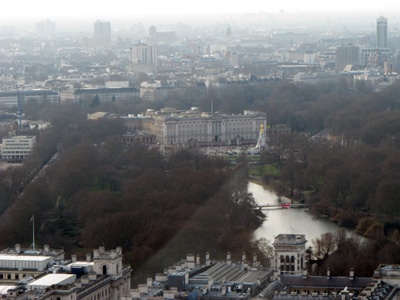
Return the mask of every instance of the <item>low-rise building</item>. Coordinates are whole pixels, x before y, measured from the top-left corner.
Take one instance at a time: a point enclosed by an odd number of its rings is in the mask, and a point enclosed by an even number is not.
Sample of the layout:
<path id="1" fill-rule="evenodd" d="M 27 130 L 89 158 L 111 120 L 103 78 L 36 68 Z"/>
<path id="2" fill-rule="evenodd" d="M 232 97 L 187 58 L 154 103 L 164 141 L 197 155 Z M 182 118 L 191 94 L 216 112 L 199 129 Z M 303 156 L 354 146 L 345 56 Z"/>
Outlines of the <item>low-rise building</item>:
<path id="1" fill-rule="evenodd" d="M 242 253 L 242 261 L 232 261 L 230 252 L 228 252 L 225 261 L 216 261 L 211 259 L 208 251 L 202 263 L 200 255 L 188 254 L 185 259 L 180 261 L 166 269 L 164 273 L 156 274 L 154 279 L 149 277 L 146 284 L 139 284 L 137 289 L 132 289 L 132 296 L 136 299 L 153 299 L 157 296 L 163 299 L 173 299 L 179 296 L 191 299 L 194 297 L 201 299 L 247 299 L 257 294 L 269 281 L 273 273 L 271 268 L 266 268 L 262 267 L 257 259 L 257 255 L 253 255 L 252 260 L 248 261 L 245 253 Z"/>
<path id="2" fill-rule="evenodd" d="M 94 250 L 92 255 L 87 253 L 85 261 L 77 261 L 74 254 L 69 261 L 65 259 L 63 250 L 50 249 L 47 244 L 42 251 L 35 247 L 24 251 L 18 243 L 14 249 L 4 249 L 0 255 L 0 297 L 5 299 L 26 300 L 30 299 L 47 300 L 94 300 L 104 300 L 108 299 L 119 300 L 131 300 L 130 278 L 131 268 L 122 264 L 122 251 L 119 247 L 107 252 L 103 246 Z"/>
<path id="3" fill-rule="evenodd" d="M 3 108 L 19 107 L 20 104 L 22 104 L 31 99 L 37 100 L 39 104 L 42 103 L 59 104 L 60 98 L 60 93 L 50 90 L 19 90 L 17 91 L 0 91 L 0 107 Z"/>
<path id="4" fill-rule="evenodd" d="M 124 100 L 129 99 L 133 97 L 139 96 L 139 91 L 135 88 L 95 88 L 91 89 L 76 89 L 68 91 L 61 92 L 61 103 L 74 103 L 89 102 L 93 100 L 97 95 L 99 102 L 103 103 L 108 102 L 112 102 L 118 100 Z"/>
<path id="5" fill-rule="evenodd" d="M 1 146 L 1 157 L 3 160 L 16 161 L 21 161 L 31 154 L 33 147 L 36 142 L 36 136 L 15 136 L 3 138 Z"/>

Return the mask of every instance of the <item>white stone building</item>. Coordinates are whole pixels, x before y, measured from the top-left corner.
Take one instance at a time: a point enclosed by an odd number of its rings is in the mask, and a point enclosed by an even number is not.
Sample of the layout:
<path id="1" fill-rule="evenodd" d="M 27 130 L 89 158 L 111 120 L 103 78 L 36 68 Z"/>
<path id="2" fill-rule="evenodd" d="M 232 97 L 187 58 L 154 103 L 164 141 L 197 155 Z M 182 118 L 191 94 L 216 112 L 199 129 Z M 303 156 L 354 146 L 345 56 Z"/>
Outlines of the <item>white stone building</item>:
<path id="1" fill-rule="evenodd" d="M 236 145 L 242 141 L 247 140 L 251 140 L 255 143 L 258 137 L 261 124 L 266 128 L 266 114 L 260 112 L 246 111 L 242 114 L 235 115 L 231 115 L 219 113 L 201 113 L 194 111 L 187 113 L 153 114 L 151 118 L 143 119 L 142 124 L 144 130 L 155 135 L 158 142 L 163 145 L 170 145 L 187 143 L 193 140 L 202 143 L 225 143 L 228 145 Z"/>
<path id="2" fill-rule="evenodd" d="M 307 241 L 304 234 L 280 234 L 276 236 L 273 244 L 274 250 L 274 277 L 277 278 L 281 275 L 301 275 L 306 265 L 305 262 L 305 248 Z"/>
<path id="3" fill-rule="evenodd" d="M 33 146 L 36 142 L 36 136 L 15 136 L 11 137 L 3 138 L 1 146 L 1 157 L 3 160 L 20 161 L 24 160 L 25 158 L 31 154 Z"/>

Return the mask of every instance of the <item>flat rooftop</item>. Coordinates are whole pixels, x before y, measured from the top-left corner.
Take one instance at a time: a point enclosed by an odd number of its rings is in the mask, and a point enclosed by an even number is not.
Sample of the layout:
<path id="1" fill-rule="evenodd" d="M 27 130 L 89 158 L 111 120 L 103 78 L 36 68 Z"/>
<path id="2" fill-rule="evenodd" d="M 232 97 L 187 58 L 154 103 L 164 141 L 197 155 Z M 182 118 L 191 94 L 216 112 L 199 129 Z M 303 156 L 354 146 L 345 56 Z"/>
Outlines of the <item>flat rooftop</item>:
<path id="1" fill-rule="evenodd" d="M 28 255 L 22 255 L 4 254 L 0 254 L 0 261 L 45 261 L 51 259 L 52 257 L 48 256 L 44 256 L 36 255 L 38 256 Z"/>
<path id="2" fill-rule="evenodd" d="M 275 237 L 275 239 L 273 245 L 301 245 L 306 243 L 307 241 L 304 234 L 279 234 L 279 235 Z"/>
<path id="3" fill-rule="evenodd" d="M 35 287 L 44 288 L 49 287 L 53 285 L 70 284 L 74 282 L 76 277 L 75 275 L 71 274 L 48 274 L 43 277 L 28 284 L 29 287 L 37 288 Z"/>
<path id="4" fill-rule="evenodd" d="M 0 295 L 7 295 L 7 293 L 9 289 L 13 289 L 17 287 L 16 286 L 2 285 L 0 285 Z"/>

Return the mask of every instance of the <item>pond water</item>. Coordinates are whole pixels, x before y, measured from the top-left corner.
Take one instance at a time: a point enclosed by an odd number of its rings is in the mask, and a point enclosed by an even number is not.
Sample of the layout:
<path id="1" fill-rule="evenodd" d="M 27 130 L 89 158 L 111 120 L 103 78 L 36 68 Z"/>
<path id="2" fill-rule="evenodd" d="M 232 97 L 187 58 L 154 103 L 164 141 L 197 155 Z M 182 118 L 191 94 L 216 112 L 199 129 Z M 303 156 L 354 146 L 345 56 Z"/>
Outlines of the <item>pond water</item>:
<path id="1" fill-rule="evenodd" d="M 255 232 L 255 239 L 265 238 L 272 243 L 274 240 L 274 236 L 281 234 L 305 234 L 308 241 L 308 245 L 311 245 L 311 242 L 318 237 L 327 232 L 336 232 L 340 227 L 326 219 L 315 217 L 304 208 L 300 209 L 295 208 L 291 209 L 286 209 L 276 208 L 278 209 L 263 210 L 263 212 L 266 216 L 266 218 L 262 225 Z M 251 182 L 248 183 L 248 192 L 252 193 L 257 204 L 264 205 L 274 205 L 279 204 L 279 197 L 273 190 Z M 347 231 L 348 235 L 352 235 L 354 232 Z M 285 198 L 286 202 L 290 202 L 290 199 Z"/>

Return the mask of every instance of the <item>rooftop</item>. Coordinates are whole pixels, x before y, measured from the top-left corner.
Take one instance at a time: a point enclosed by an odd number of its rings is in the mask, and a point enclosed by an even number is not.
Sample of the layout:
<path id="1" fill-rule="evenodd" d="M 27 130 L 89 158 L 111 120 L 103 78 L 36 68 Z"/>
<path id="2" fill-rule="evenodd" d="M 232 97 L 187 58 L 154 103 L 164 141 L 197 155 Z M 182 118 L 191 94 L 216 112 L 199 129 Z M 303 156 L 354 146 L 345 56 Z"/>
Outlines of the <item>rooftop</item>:
<path id="1" fill-rule="evenodd" d="M 33 282 L 28 284 L 29 287 L 34 287 L 32 288 L 41 287 L 49 287 L 53 285 L 69 284 L 73 283 L 76 277 L 75 275 L 71 274 L 49 274 L 44 276 L 37 280 L 33 281 Z"/>
<path id="2" fill-rule="evenodd" d="M 275 240 L 273 244 L 274 246 L 277 245 L 301 245 L 306 244 L 307 240 L 305 239 L 305 235 L 301 234 L 279 234 L 279 235 L 275 237 Z"/>

